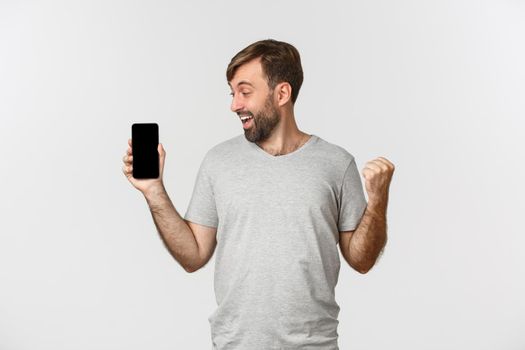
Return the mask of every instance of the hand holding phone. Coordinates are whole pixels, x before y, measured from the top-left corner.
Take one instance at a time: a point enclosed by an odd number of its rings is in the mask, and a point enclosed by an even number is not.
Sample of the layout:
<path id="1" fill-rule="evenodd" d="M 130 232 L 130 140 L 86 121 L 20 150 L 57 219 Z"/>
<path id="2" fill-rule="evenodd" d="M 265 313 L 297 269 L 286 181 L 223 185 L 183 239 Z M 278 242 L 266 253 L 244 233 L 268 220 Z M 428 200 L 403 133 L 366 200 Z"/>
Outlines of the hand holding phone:
<path id="1" fill-rule="evenodd" d="M 158 126 L 155 122 L 145 124 L 133 124 L 132 129 L 132 138 L 128 140 L 128 148 L 126 154 L 123 158 L 124 163 L 123 172 L 133 186 L 144 193 L 155 188 L 164 188 L 162 179 L 166 152 L 158 141 Z"/>

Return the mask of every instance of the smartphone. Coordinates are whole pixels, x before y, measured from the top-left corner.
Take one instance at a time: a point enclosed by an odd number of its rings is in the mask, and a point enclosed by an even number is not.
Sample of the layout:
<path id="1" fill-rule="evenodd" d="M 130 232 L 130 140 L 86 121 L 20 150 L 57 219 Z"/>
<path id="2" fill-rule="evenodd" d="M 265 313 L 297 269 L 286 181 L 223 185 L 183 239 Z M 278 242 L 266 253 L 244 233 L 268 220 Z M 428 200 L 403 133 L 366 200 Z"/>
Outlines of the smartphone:
<path id="1" fill-rule="evenodd" d="M 160 166 L 158 149 L 159 139 L 158 123 L 134 123 L 132 126 L 132 153 L 133 157 L 132 164 L 133 168 L 132 172 L 132 176 L 137 179 L 153 179 L 159 177 L 159 166 Z"/>

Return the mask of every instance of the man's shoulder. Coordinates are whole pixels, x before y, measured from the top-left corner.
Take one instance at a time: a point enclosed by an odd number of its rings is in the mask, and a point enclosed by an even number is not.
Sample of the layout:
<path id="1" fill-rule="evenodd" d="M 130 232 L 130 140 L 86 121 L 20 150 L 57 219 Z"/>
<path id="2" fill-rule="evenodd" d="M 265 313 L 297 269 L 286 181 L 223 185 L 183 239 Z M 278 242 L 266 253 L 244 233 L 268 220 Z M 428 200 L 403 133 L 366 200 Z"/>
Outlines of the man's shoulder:
<path id="1" fill-rule="evenodd" d="M 232 152 L 239 149 L 239 145 L 241 144 L 243 135 L 237 135 L 230 138 L 219 142 L 214 145 L 209 149 L 207 153 L 211 156 L 216 157 L 228 156 Z"/>
<path id="2" fill-rule="evenodd" d="M 242 141 L 241 137 L 244 137 L 244 135 L 238 135 L 215 144 L 205 153 L 204 158 L 204 162 L 216 163 L 220 163 L 231 157 L 238 151 Z"/>
<path id="3" fill-rule="evenodd" d="M 316 150 L 322 157 L 332 162 L 345 164 L 347 165 L 354 159 L 354 155 L 349 150 L 344 147 L 337 144 L 329 141 L 317 136 L 318 140 Z"/>

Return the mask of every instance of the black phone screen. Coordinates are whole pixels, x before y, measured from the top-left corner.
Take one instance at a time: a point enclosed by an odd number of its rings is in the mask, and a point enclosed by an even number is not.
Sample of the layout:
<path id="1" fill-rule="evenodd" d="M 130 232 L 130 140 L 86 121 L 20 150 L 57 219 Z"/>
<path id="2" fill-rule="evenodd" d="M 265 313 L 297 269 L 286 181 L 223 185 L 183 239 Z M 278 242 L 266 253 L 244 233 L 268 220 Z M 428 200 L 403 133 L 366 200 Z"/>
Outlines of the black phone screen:
<path id="1" fill-rule="evenodd" d="M 136 123 L 132 125 L 132 154 L 133 158 L 132 163 L 133 169 L 132 173 L 134 178 L 138 179 L 159 178 L 159 155 L 158 151 L 159 137 L 158 124 L 154 123 Z"/>

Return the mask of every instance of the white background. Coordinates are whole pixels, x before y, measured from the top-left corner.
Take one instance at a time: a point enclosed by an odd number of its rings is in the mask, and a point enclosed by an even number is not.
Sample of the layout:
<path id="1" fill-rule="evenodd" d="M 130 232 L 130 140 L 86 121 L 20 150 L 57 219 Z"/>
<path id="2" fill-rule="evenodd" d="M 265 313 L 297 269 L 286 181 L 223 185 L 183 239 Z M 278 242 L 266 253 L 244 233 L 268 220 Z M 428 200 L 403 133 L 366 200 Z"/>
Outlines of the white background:
<path id="1" fill-rule="evenodd" d="M 144 198 L 120 172 L 133 122 L 158 122 L 161 140 L 166 150 L 165 185 L 180 215 L 185 212 L 202 156 L 214 145 L 243 132 L 237 116 L 229 110 L 231 99 L 225 76 L 226 67 L 233 55 L 253 41 L 269 38 L 291 42 L 301 53 L 305 78 L 295 108 L 299 128 L 343 147 L 355 156 L 360 171 L 366 162 L 382 155 L 396 164 L 388 208 L 389 240 L 384 254 L 369 273 L 361 276 L 343 261 L 335 297 L 340 305 L 339 344 L 341 349 L 514 349 L 525 349 L 525 269 L 523 215 L 525 84 L 525 3 L 521 1 L 225 1 L 0 1 L 0 350 L 42 349 L 209 349 L 211 345 L 208 317 L 214 310 L 213 261 L 192 275 L 184 271 L 162 245 Z"/>

